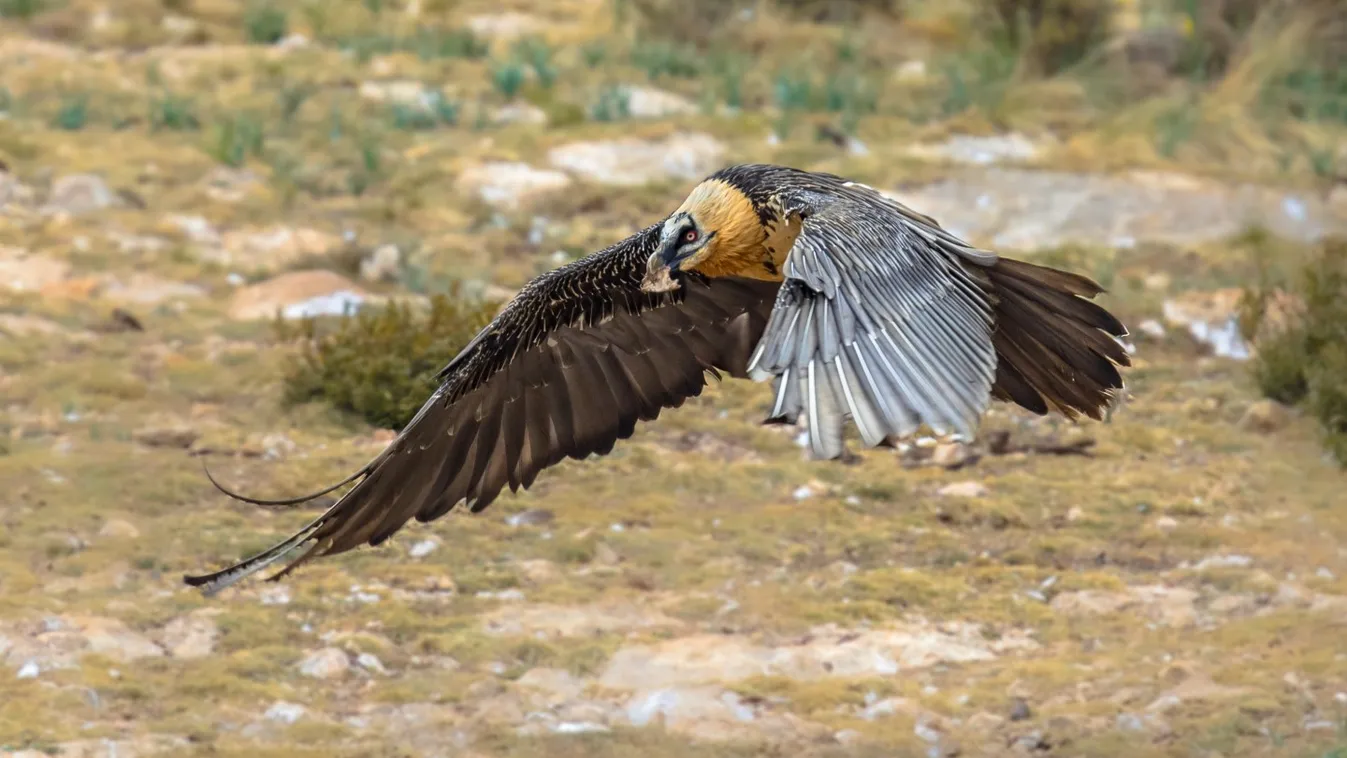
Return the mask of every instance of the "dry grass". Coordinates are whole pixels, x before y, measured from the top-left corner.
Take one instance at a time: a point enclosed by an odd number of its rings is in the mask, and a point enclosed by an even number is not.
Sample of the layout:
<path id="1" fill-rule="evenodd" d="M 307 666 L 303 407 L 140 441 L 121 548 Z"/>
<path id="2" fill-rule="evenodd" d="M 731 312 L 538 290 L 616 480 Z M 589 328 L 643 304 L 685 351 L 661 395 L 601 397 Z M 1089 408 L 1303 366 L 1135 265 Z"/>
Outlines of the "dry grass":
<path id="1" fill-rule="evenodd" d="M 289 583 L 289 605 L 262 605 L 256 585 L 207 602 L 179 580 L 264 546 L 311 514 L 256 509 L 219 498 L 187 451 L 142 445 L 146 429 L 191 427 L 218 477 L 258 495 L 290 495 L 344 476 L 382 444 L 374 429 L 321 403 L 282 403 L 292 349 L 275 341 L 269 325 L 229 319 L 230 274 L 268 276 L 266 260 L 251 268 L 202 261 L 170 216 L 198 213 L 223 230 L 308 227 L 398 245 L 407 256 L 398 281 L 368 286 L 387 295 L 518 286 L 563 258 L 598 248 L 664 212 L 686 181 L 635 189 L 585 186 L 513 212 L 496 212 L 454 188 L 462 169 L 489 159 L 546 164 L 547 149 L 571 141 L 703 131 L 722 139 L 735 160 L 793 162 L 885 187 L 939 178 L 948 169 L 905 156 L 905 145 L 955 132 L 1048 131 L 1066 144 L 1041 162 L 1055 167 L 1165 166 L 1229 178 L 1328 183 L 1321 165 L 1277 159 L 1287 144 L 1308 152 L 1342 139 L 1347 124 L 1260 111 L 1260 92 L 1297 67 L 1308 26 L 1255 26 L 1258 42 L 1216 83 L 1167 78 L 1160 94 L 1136 103 L 1098 96 L 1108 72 L 1086 61 L 1042 79 L 1012 51 L 970 46 L 968 6 L 906 2 L 900 15 L 857 28 L 768 9 L 741 28 L 742 56 L 703 54 L 685 40 L 635 37 L 599 3 L 506 3 L 562 22 L 541 35 L 555 79 L 538 71 L 538 49 L 462 37 L 469 16 L 501 10 L 499 2 L 421 3 L 428 37 L 393 3 L 340 2 L 284 5 L 287 31 L 309 36 L 309 48 L 194 46 L 69 61 L 33 40 L 117 49 L 169 41 L 168 3 L 117 3 L 111 26 L 91 26 L 98 3 L 70 0 L 0 24 L 0 63 L 9 116 L 0 122 L 0 160 L 41 194 L 58 175 L 95 171 L 131 201 L 92 216 L 0 215 L 0 239 L 72 266 L 72 277 L 157 275 L 203 288 L 182 306 L 134 306 L 145 332 L 98 333 L 114 303 L 102 294 L 8 294 L 0 310 L 55 324 L 54 335 L 0 336 L 0 623 L 84 614 L 117 618 L 148 637 L 195 608 L 219 609 L 217 653 L 201 660 L 96 658 L 28 680 L 0 671 L 0 746 L 44 748 L 75 739 L 156 733 L 192 738 L 177 755 L 402 755 L 446 748 L 458 727 L 475 732 L 480 755 L 859 755 L 862 748 L 705 746 L 657 729 L 539 738 L 476 722 L 475 710 L 532 665 L 592 674 L 620 647 L 671 632 L 546 641 L 486 633 L 480 618 L 500 604 L 475 593 L 519 589 L 530 603 L 653 603 L 691 629 L 761 636 L 802 634 L 819 623 L 859 626 L 903 619 L 973 620 L 995 631 L 1027 627 L 1044 647 L 1031 655 L 854 680 L 750 680 L 735 686 L 833 730 L 855 729 L 883 755 L 925 753 L 909 717 L 866 722 L 849 709 L 870 694 L 901 696 L 949 719 L 966 755 L 997 754 L 1009 739 L 1039 729 L 1075 755 L 1328 756 L 1341 736 L 1301 729 L 1309 701 L 1327 719 L 1347 681 L 1335 617 L 1282 606 L 1178 631 L 1131 614 L 1071 619 L 1030 595 L 1172 584 L 1210 600 L 1237 595 L 1266 600 L 1288 581 L 1328 595 L 1347 595 L 1342 473 L 1325 460 L 1314 421 L 1296 417 L 1270 436 L 1238 424 L 1258 393 L 1244 366 L 1205 358 L 1182 336 L 1141 343 L 1129 406 L 1110 424 L 1075 427 L 997 410 L 987 425 L 1023 437 L 1095 436 L 1094 457 L 988 456 L 969 469 L 905 468 L 891 451 L 867 451 L 854 466 L 806 464 L 791 437 L 760 426 L 766 388 L 729 382 L 648 427 L 605 460 L 564 463 L 482 515 L 413 526 L 389 544 L 309 566 Z M 1183 289 L 1230 283 L 1255 270 L 1251 251 L 1236 243 L 1193 247 L 1046 251 L 1040 256 L 1095 275 L 1118 273 L 1106 303 L 1132 324 L 1157 313 L 1162 295 L 1143 285 L 1145 274 L 1166 273 Z M 1121 734 L 1115 718 L 1160 696 L 1179 663 L 1251 690 L 1242 701 L 1187 704 L 1166 716 L 1172 737 Z M 300 676 L 294 663 L 326 634 L 353 633 L 395 673 L 388 677 L 325 683 Z M 615 82 L 656 86 L 714 106 L 671 118 L 596 122 L 586 117 L 598 93 Z M 272 34 L 239 3 L 197 0 L 170 10 L 196 23 L 187 40 L 229 46 Z M 416 122 L 358 95 L 362 81 L 425 81 L 458 108 L 456 121 Z M 430 704 L 454 724 L 365 734 L 342 722 L 369 704 Z M 985 736 L 967 730 L 973 713 L 1006 714 L 1011 692 L 1028 693 L 1036 716 Z M 548 129 L 492 121 L 496 108 L 530 102 L 558 118 Z M 285 727 L 261 718 L 274 700 L 300 703 L 323 718 Z M 821 124 L 855 133 L 871 150 L 862 157 L 814 137 Z M 1217 553 L 1249 556 L 1248 570 L 1198 571 L 1191 566 Z M 988 495 L 960 502 L 936 493 L 966 478 L 984 483 Z M 504 517 L 531 508 L 556 514 L 546 527 L 509 527 Z M 191 100 L 196 121 L 167 119 L 167 94 Z M 415 594 L 448 576 L 459 591 L 433 602 Z M 927 76 L 900 80 L 893 72 L 909 58 L 927 60 Z M 112 519 L 132 522 L 137 538 L 101 534 Z M 497 71 L 522 66 L 519 90 L 507 92 Z M 163 239 L 161 248 L 119 246 L 128 234 Z M 408 549 L 433 534 L 441 547 L 418 559 Z M 555 572 L 540 581 L 525 562 L 542 560 Z M 352 259 L 303 260 L 350 272 Z M 240 729 L 261 721 L 270 729 L 254 740 Z M 426 662 L 452 655 L 455 672 Z M 362 604 L 351 586 L 380 595 Z M 90 96 L 81 114 L 68 98 Z"/>

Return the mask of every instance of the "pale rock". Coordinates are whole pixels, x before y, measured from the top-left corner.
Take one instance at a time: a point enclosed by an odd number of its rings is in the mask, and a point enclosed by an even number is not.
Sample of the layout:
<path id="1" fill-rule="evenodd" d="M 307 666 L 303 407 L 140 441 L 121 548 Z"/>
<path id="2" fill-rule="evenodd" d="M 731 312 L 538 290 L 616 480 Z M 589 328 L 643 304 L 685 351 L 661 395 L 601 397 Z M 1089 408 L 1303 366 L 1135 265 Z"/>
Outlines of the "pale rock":
<path id="1" fill-rule="evenodd" d="M 680 622 L 657 611 L 626 603 L 612 603 L 603 605 L 569 606 L 538 604 L 505 606 L 485 615 L 481 622 L 490 633 L 512 636 L 535 635 L 564 638 L 587 637 L 608 633 L 623 634 L 635 631 L 676 629 L 682 626 Z"/>
<path id="2" fill-rule="evenodd" d="M 461 190 L 477 195 L 484 202 L 491 206 L 507 210 L 516 209 L 546 195 L 565 189 L 572 184 L 571 177 L 560 171 L 536 168 L 521 162 L 492 162 L 468 168 L 459 175 L 457 184 Z"/>
<path id="3" fill-rule="evenodd" d="M 638 119 L 659 119 L 696 113 L 698 109 L 697 105 L 680 95 L 650 87 L 623 87 L 622 91 L 626 98 L 628 115 Z"/>
<path id="4" fill-rule="evenodd" d="M 96 338 L 93 333 L 82 330 L 68 330 L 60 324 L 52 320 L 27 314 L 0 313 L 0 335 L 7 335 L 18 338 L 29 337 L 58 337 L 65 336 L 80 341 L 88 341 Z"/>
<path id="5" fill-rule="evenodd" d="M 64 212 L 73 215 L 81 215 L 109 208 L 120 204 L 119 198 L 101 177 L 91 174 L 75 174 L 59 177 L 53 183 L 46 204 L 43 210 L 48 213 Z"/>
<path id="6" fill-rule="evenodd" d="M 367 258 L 360 262 L 359 272 L 361 279 L 372 282 L 395 281 L 401 268 L 401 252 L 397 246 L 391 243 L 378 246 Z"/>
<path id="7" fill-rule="evenodd" d="M 1194 605 L 1197 599 L 1197 592 L 1184 588 L 1175 588 L 1158 585 L 1131 587 L 1125 591 L 1084 590 L 1060 593 L 1051 600 L 1050 607 L 1056 612 L 1071 616 L 1085 616 L 1106 615 L 1134 609 L 1147 619 L 1162 626 L 1177 627 L 1186 627 L 1196 622 L 1196 611 Z"/>
<path id="8" fill-rule="evenodd" d="M 311 678 L 324 679 L 331 679 L 343 677 L 349 672 L 351 666 L 349 656 L 342 650 L 332 647 L 328 647 L 309 653 L 299 664 L 300 673 Z"/>
<path id="9" fill-rule="evenodd" d="M 555 563 L 544 559 L 530 559 L 519 562 L 518 567 L 520 575 L 528 582 L 537 585 L 549 583 L 559 578 L 560 573 Z"/>
<path id="10" fill-rule="evenodd" d="M 599 542 L 595 545 L 594 562 L 603 566 L 614 566 L 622 561 L 622 557 L 610 546 L 604 542 Z"/>
<path id="11" fill-rule="evenodd" d="M 1222 183 L 1181 174 L 1141 170 L 1115 174 L 1070 173 L 1005 166 L 972 166 L 952 171 L 941 180 L 926 186 L 887 194 L 933 218 L 954 235 L 998 250 L 1034 251 L 1073 243 L 1131 247 L 1144 240 L 1186 244 L 1232 238 L 1252 225 L 1260 225 L 1280 236 L 1307 242 L 1347 231 L 1347 215 L 1335 214 L 1323 200 L 1307 193 L 1288 205 L 1286 191 L 1252 185 Z"/>
<path id="12" fill-rule="evenodd" d="M 955 135 L 938 144 L 911 146 L 909 153 L 922 158 L 947 160 L 952 162 L 979 165 L 1008 162 L 1022 162 L 1031 160 L 1039 155 L 1040 147 L 1022 134 L 1014 133 L 1005 135 L 987 136 Z"/>
<path id="13" fill-rule="evenodd" d="M 561 669 L 543 668 L 532 668 L 515 682 L 520 688 L 531 691 L 537 701 L 541 702 L 546 708 L 577 699 L 585 688 L 585 683 L 567 671 Z"/>
<path id="14" fill-rule="evenodd" d="M 1095 590 L 1081 590 L 1060 593 L 1051 600 L 1050 607 L 1056 612 L 1072 616 L 1106 615 L 1118 612 L 1134 604 L 1137 600 L 1130 593 Z"/>
<path id="15" fill-rule="evenodd" d="M 100 537 L 119 540 L 134 540 L 140 536 L 140 530 L 128 520 L 113 518 L 104 521 L 98 533 Z"/>
<path id="16" fill-rule="evenodd" d="M 956 469 L 969 462 L 972 453 L 966 444 L 959 442 L 942 442 L 935 447 L 931 459 L 932 463 L 945 468 Z"/>
<path id="17" fill-rule="evenodd" d="M 240 202 L 248 196 L 264 186 L 264 182 L 253 172 L 247 169 L 224 166 L 216 166 L 203 178 L 202 182 L 206 195 L 212 200 L 223 203 L 232 204 Z"/>
<path id="18" fill-rule="evenodd" d="M 0 213 L 12 208 L 16 210 L 21 206 L 30 206 L 34 201 L 36 193 L 31 188 L 19 181 L 17 177 L 0 168 Z"/>
<path id="19" fill-rule="evenodd" d="M 815 630 L 806 643 L 770 646 L 735 637 L 716 635 L 693 635 L 650 645 L 641 645 L 620 649 L 610 660 L 599 680 L 601 685 L 619 690 L 734 681 L 756 676 L 782 676 L 804 681 L 832 677 L 892 676 L 902 671 L 929 667 L 937 664 L 995 660 L 1001 653 L 1038 648 L 1036 643 L 1020 632 L 1006 634 L 996 641 L 984 639 L 977 624 L 950 623 L 937 628 L 918 625 L 856 631 L 826 627 Z"/>
<path id="20" fill-rule="evenodd" d="M 909 699 L 898 697 L 890 697 L 879 700 L 866 706 L 859 715 L 863 719 L 870 721 L 887 718 L 900 714 L 914 716 L 921 711 Z"/>
<path id="21" fill-rule="evenodd" d="M 677 133 L 657 142 L 628 138 L 606 141 L 571 143 L 554 148 L 547 154 L 553 167 L 570 172 L 590 181 L 619 186 L 639 186 L 658 181 L 700 179 L 720 166 L 725 153 L 725 145 L 709 135 L 698 133 Z"/>
<path id="22" fill-rule="evenodd" d="M 496 108 L 492 114 L 492 120 L 498 124 L 524 124 L 536 126 L 546 126 L 548 122 L 547 112 L 536 106 L 525 102 L 514 102 Z"/>
<path id="23" fill-rule="evenodd" d="M 1172 531 L 1178 527 L 1178 521 L 1171 517 L 1167 516 L 1163 516 L 1156 519 L 1154 523 L 1154 527 L 1162 531 Z"/>
<path id="24" fill-rule="evenodd" d="M 826 729 L 802 722 L 787 714 L 759 713 L 735 693 L 715 687 L 673 687 L 648 690 L 636 694 L 627 702 L 625 713 L 628 723 L 640 727 L 660 723 L 669 731 L 702 741 L 717 742 L 759 739 L 769 735 L 772 740 L 783 742 L 797 741 L 807 737 L 816 739 L 828 733 Z"/>
<path id="25" fill-rule="evenodd" d="M 387 675 L 390 673 L 377 655 L 367 652 L 362 652 L 357 655 L 356 662 L 360 667 L 372 673 L 376 673 L 382 675 Z"/>
<path id="26" fill-rule="evenodd" d="M 1291 419 L 1291 411 L 1287 406 L 1270 399 L 1262 399 L 1251 404 L 1245 412 L 1239 422 L 1240 427 L 1252 431 L 1265 434 L 1273 433 L 1287 426 Z"/>
<path id="27" fill-rule="evenodd" d="M 1200 561 L 1193 567 L 1199 571 L 1229 568 L 1246 568 L 1252 565 L 1253 561 L 1250 556 L 1235 554 L 1209 556 Z"/>
<path id="28" fill-rule="evenodd" d="M 299 704 L 282 701 L 277 701 L 268 708 L 264 715 L 266 719 L 289 725 L 295 724 L 307 714 L 307 709 Z"/>
<path id="29" fill-rule="evenodd" d="M 423 82 L 415 80 L 393 80 L 389 81 L 366 81 L 359 84 L 358 93 L 362 99 L 379 104 L 394 104 L 427 108 L 435 94 Z"/>
<path id="30" fill-rule="evenodd" d="M 555 515 L 551 511 L 543 509 L 529 509 L 508 516 L 504 519 L 507 525 L 514 527 L 533 525 L 540 525 L 550 523 L 555 519 Z"/>
<path id="31" fill-rule="evenodd" d="M 106 299 L 116 302 L 150 306 L 168 302 L 201 298 L 207 294 L 203 288 L 193 284 L 166 279 L 153 274 L 142 272 L 132 273 L 126 280 L 113 279 L 105 283 L 100 293 Z"/>
<path id="32" fill-rule="evenodd" d="M 339 274 L 320 269 L 290 272 L 262 282 L 235 290 L 229 305 L 229 316 L 238 320 L 274 319 L 278 311 L 285 320 L 325 315 L 337 315 L 356 310 L 367 301 L 368 294 L 357 285 Z"/>
<path id="33" fill-rule="evenodd" d="M 937 494 L 943 497 L 970 498 L 985 497 L 988 493 L 988 488 L 980 482 L 969 480 L 945 485 L 938 490 Z"/>
<path id="34" fill-rule="evenodd" d="M 290 605 L 290 587 L 287 587 L 282 584 L 269 584 L 269 586 L 261 588 L 257 593 L 261 601 L 261 605 L 268 606 L 286 606 Z"/>
<path id="35" fill-rule="evenodd" d="M 1185 703 L 1195 701 L 1213 701 L 1226 700 L 1240 697 L 1252 692 L 1248 688 L 1220 685 L 1203 675 L 1195 675 L 1189 677 L 1151 702 L 1145 710 L 1152 713 L 1165 713 Z"/>
<path id="36" fill-rule="evenodd" d="M 270 272 L 283 268 L 304 258 L 326 256 L 341 245 L 340 238 L 332 234 L 314 229 L 276 225 L 268 228 L 232 230 L 223 234 L 218 247 L 210 246 L 202 247 L 198 252 L 205 259 L 218 264 Z"/>
<path id="37" fill-rule="evenodd" d="M 219 231 L 209 220 L 199 215 L 193 215 L 173 214 L 166 218 L 167 224 L 181 233 L 190 241 L 198 245 L 213 247 L 219 247 L 224 241 Z"/>
<path id="38" fill-rule="evenodd" d="M 920 59 L 914 59 L 902 62 L 898 67 L 895 73 L 896 78 L 901 82 L 918 82 L 927 78 L 928 74 L 927 65 L 925 61 Z"/>
<path id="39" fill-rule="evenodd" d="M 413 558 L 423 558 L 431 554 L 439 547 L 440 541 L 436 538 L 429 538 L 418 541 L 409 550 L 409 555 Z"/>
<path id="40" fill-rule="evenodd" d="M 511 40 L 524 36 L 538 33 L 546 28 L 546 22 L 535 16 L 517 12 L 506 12 L 497 14 L 483 14 L 471 16 L 466 23 L 473 34 L 483 37 Z"/>
<path id="41" fill-rule="evenodd" d="M 213 653 L 220 635 L 219 629 L 214 617 L 219 614 L 219 609 L 202 609 L 174 619 L 165 626 L 159 636 L 160 642 L 172 657 L 180 659 L 196 659 L 206 657 Z"/>
<path id="42" fill-rule="evenodd" d="M 1138 330 L 1143 334 L 1157 340 L 1163 339 L 1167 333 L 1165 327 L 1158 321 L 1154 319 L 1144 319 L 1138 325 Z"/>
<path id="43" fill-rule="evenodd" d="M 1246 361 L 1251 355 L 1251 349 L 1242 336 L 1238 318 L 1238 305 L 1243 292 L 1235 287 L 1211 292 L 1187 292 L 1166 300 L 1163 305 L 1163 314 L 1166 322 L 1173 326 L 1186 329 L 1195 340 L 1209 347 L 1215 356 Z"/>
<path id="44" fill-rule="evenodd" d="M 24 249 L 0 244 L 0 287 L 19 292 L 36 292 L 62 281 L 70 274 L 71 266 L 66 262 L 43 255 L 31 253 Z"/>

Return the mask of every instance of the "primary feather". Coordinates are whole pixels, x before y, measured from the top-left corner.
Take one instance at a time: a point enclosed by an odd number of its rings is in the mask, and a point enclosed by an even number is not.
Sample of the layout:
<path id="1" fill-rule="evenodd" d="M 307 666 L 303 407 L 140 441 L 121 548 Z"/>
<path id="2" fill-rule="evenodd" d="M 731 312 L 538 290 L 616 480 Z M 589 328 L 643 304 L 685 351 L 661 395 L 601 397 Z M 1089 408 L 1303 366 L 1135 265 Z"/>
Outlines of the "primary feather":
<path id="1" fill-rule="evenodd" d="M 227 569 L 184 579 L 211 594 L 302 550 L 274 579 L 315 558 L 384 542 L 410 520 L 432 521 L 463 503 L 474 512 L 487 508 L 504 489 L 529 488 L 541 471 L 565 459 L 607 454 L 637 426 L 701 393 L 709 377 L 721 375 L 774 382 L 767 422 L 807 422 L 810 451 L 822 459 L 842 456 L 846 421 L 850 418 L 866 446 L 886 444 L 926 428 L 972 435 L 992 398 L 1037 412 L 1101 418 L 1124 388 L 1118 368 L 1130 362 L 1117 338 L 1127 334 L 1119 320 L 1089 300 L 1102 289 L 1084 277 L 997 256 L 964 243 L 925 216 L 843 177 L 753 163 L 722 169 L 697 186 L 675 215 L 605 249 L 532 280 L 439 374 L 439 388 L 384 451 L 345 481 L 307 498 L 267 502 L 229 494 L 259 504 L 296 504 L 354 482 L 336 503 L 288 539 Z M 702 244 L 678 259 L 674 290 L 642 286 L 677 230 L 692 223 Z"/>

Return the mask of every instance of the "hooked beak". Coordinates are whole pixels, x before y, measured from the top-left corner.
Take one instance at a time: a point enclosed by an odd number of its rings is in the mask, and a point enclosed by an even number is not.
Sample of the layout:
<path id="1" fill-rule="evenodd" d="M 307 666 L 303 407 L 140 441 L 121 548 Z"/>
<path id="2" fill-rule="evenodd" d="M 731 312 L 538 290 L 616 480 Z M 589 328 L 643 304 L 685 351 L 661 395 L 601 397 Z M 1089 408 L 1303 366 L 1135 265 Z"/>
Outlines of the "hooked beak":
<path id="1" fill-rule="evenodd" d="M 639 288 L 644 292 L 655 293 L 672 291 L 678 289 L 680 283 L 672 277 L 672 267 L 666 260 L 662 252 L 656 252 L 647 259 L 647 270 Z"/>

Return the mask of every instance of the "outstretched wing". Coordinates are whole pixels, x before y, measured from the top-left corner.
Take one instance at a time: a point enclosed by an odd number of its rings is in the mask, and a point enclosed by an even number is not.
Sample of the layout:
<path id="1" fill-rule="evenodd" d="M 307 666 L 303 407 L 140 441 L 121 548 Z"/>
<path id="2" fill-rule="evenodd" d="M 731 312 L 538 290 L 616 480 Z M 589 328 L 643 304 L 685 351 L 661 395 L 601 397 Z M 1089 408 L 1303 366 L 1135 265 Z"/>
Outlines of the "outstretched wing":
<path id="1" fill-rule="evenodd" d="M 609 453 L 617 440 L 630 437 L 638 420 L 648 420 L 700 393 L 709 373 L 747 376 L 747 361 L 765 327 L 779 284 L 749 279 L 686 277 L 678 290 L 651 295 L 638 289 L 646 260 L 657 243 L 657 224 L 610 248 L 543 275 L 524 288 L 441 372 L 442 384 L 386 450 L 348 480 L 358 482 L 329 509 L 290 538 L 234 566 L 209 575 L 186 577 L 187 583 L 213 593 L 276 562 L 296 548 L 308 547 L 273 580 L 310 559 L 383 542 L 413 518 L 423 523 L 439 517 L 463 501 L 475 512 L 486 508 L 504 488 L 528 488 L 540 471 L 565 459 Z M 261 504 L 292 504 L 305 501 L 262 501 L 240 498 Z"/>
<path id="2" fill-rule="evenodd" d="M 802 218 L 801 231 L 786 261 L 785 278 L 765 334 L 749 365 L 755 379 L 775 379 L 775 399 L 769 420 L 794 424 L 803 413 L 808 422 L 811 452 L 822 459 L 841 456 L 844 419 L 851 417 L 865 443 L 872 446 L 913 433 L 922 423 L 942 434 L 952 430 L 971 435 L 989 402 L 998 364 L 993 342 L 994 300 L 987 276 L 979 269 L 998 260 L 994 254 L 971 248 L 943 230 L 933 220 L 909 210 L 869 188 L 826 175 L 813 174 L 810 183 L 788 188 L 780 200 Z"/>

